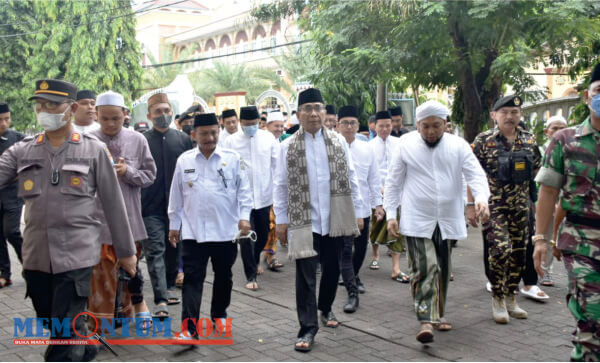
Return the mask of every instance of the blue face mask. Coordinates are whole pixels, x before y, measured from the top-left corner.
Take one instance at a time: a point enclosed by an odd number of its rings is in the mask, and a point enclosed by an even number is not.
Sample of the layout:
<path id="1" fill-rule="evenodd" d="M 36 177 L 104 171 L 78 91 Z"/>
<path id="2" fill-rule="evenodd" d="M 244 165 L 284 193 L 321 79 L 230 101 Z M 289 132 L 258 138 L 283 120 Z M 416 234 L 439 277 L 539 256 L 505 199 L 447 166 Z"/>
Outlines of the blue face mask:
<path id="1" fill-rule="evenodd" d="M 248 126 L 241 126 L 243 132 L 246 136 L 251 137 L 252 137 L 257 133 L 258 129 L 258 124 L 254 125 Z"/>
<path id="2" fill-rule="evenodd" d="M 593 111 L 596 115 L 598 117 L 600 117 L 600 94 L 596 94 L 592 99 L 591 103 L 591 107 Z"/>

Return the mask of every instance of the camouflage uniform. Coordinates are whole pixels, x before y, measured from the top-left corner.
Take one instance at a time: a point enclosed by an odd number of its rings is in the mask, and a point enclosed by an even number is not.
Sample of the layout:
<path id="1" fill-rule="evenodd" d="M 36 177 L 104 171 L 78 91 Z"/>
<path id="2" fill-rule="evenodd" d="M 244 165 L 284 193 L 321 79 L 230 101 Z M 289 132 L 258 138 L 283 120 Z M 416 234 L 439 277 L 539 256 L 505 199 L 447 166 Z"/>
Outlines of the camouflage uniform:
<path id="1" fill-rule="evenodd" d="M 577 325 L 573 342 L 575 346 L 571 358 L 576 361 L 600 361 L 600 187 L 597 182 L 600 177 L 599 161 L 600 149 L 600 133 L 594 129 L 589 119 L 579 125 L 559 131 L 554 136 L 545 154 L 543 167 L 536 179 L 538 183 L 557 188 L 562 191 L 561 206 L 567 213 L 567 218 L 561 226 L 556 247 L 561 250 L 569 279 L 569 289 L 567 297 L 568 308 L 576 319 Z"/>
<path id="2" fill-rule="evenodd" d="M 498 157 L 501 149 L 512 152 L 525 151 L 529 150 L 531 157 L 533 171 L 537 170 L 541 163 L 541 155 L 536 145 L 532 134 L 518 127 L 515 142 L 511 145 L 498 129 L 489 130 L 478 135 L 472 145 L 474 153 L 486 172 L 488 178 L 491 195 L 489 202 L 490 219 L 483 227 L 484 238 L 488 240 L 489 264 L 490 271 L 488 277 L 492 286 L 493 296 L 500 298 L 513 294 L 518 287 L 525 261 L 526 244 L 529 236 L 529 223 L 530 199 L 529 195 L 530 181 L 516 184 L 506 183 L 499 180 L 499 164 Z"/>

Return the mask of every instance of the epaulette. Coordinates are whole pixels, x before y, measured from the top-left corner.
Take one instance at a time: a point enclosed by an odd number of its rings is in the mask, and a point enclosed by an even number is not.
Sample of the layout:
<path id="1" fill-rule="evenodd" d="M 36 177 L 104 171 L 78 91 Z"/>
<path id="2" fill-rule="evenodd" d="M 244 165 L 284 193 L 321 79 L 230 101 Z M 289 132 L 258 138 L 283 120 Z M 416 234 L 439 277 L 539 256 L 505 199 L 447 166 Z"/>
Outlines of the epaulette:
<path id="1" fill-rule="evenodd" d="M 25 137 L 20 141 L 25 142 L 31 141 L 35 139 L 35 136 L 27 136 Z"/>
<path id="2" fill-rule="evenodd" d="M 86 132 L 82 134 L 84 138 L 87 138 L 92 139 L 98 141 L 102 141 L 100 140 L 95 136 Z"/>

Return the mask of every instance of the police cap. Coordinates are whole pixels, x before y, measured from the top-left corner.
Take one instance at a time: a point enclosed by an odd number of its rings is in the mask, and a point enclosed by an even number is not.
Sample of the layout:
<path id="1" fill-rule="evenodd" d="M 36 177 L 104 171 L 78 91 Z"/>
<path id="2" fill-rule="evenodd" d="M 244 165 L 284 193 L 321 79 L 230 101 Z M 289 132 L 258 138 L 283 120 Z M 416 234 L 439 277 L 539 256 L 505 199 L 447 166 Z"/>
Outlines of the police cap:
<path id="1" fill-rule="evenodd" d="M 36 81 L 36 89 L 33 96 L 29 98 L 29 102 L 36 99 L 45 99 L 54 102 L 63 102 L 69 99 L 75 101 L 77 94 L 77 86 L 69 82 L 55 79 L 45 79 Z"/>

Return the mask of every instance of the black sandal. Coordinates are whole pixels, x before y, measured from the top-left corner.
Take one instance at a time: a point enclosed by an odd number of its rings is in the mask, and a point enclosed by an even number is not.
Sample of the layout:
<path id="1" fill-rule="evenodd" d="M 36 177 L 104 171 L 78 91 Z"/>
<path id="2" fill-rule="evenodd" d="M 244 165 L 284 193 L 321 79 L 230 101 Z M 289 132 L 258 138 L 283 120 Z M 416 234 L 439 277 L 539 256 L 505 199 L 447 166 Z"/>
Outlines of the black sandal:
<path id="1" fill-rule="evenodd" d="M 270 261 L 272 262 L 265 261 L 267 262 L 267 268 L 272 271 L 275 272 L 279 272 L 279 269 L 283 267 L 284 265 L 280 263 L 277 259 L 278 258 L 274 258 Z"/>
<path id="2" fill-rule="evenodd" d="M 168 310 L 167 305 L 157 305 L 154 310 L 152 317 L 155 318 L 160 319 L 158 320 L 162 321 L 170 316 Z"/>
<path id="3" fill-rule="evenodd" d="M 330 328 L 337 328 L 340 324 L 336 317 L 332 311 L 328 312 L 330 313 L 325 314 L 321 314 L 321 321 L 324 326 Z M 332 325 L 327 324 L 329 323 L 329 322 L 334 322 L 338 324 Z"/>
<path id="4" fill-rule="evenodd" d="M 167 300 L 167 305 L 176 305 L 181 303 L 181 301 L 177 295 L 177 292 L 172 290 L 167 290 L 167 296 L 168 302 Z"/>
<path id="5" fill-rule="evenodd" d="M 312 347 L 314 343 L 314 335 L 310 333 L 308 333 L 303 336 L 297 339 L 295 346 L 295 350 L 301 352 L 308 352 L 312 350 Z M 302 346 L 298 346 L 299 343 L 306 343 L 307 345 L 306 347 Z"/>

